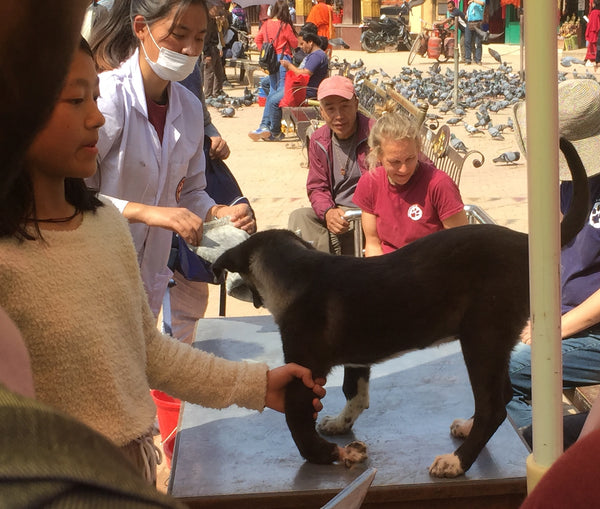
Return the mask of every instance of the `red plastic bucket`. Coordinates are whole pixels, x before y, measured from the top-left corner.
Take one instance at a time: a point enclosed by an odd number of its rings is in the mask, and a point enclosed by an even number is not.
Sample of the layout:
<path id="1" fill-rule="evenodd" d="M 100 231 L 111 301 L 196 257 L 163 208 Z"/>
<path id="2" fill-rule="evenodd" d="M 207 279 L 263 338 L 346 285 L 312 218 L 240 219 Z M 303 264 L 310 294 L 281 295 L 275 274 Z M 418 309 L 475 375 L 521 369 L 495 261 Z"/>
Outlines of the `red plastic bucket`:
<path id="1" fill-rule="evenodd" d="M 157 409 L 157 415 L 161 439 L 168 466 L 170 467 L 171 463 L 176 433 L 175 431 L 177 426 L 181 404 L 181 401 L 172 397 L 165 393 L 157 390 L 151 390 L 151 394 Z"/>

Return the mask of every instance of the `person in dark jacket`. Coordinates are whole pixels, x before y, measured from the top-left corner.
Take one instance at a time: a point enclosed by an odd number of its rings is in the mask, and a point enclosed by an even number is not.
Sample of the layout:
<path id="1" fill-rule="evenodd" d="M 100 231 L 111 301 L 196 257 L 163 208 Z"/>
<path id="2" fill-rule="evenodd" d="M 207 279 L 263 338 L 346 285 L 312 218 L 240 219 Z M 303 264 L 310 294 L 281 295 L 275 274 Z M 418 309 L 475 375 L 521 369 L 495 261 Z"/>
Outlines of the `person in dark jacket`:
<path id="1" fill-rule="evenodd" d="M 356 206 L 351 202 L 359 177 L 369 169 L 366 160 L 368 149 L 368 134 L 375 121 L 358 112 L 358 102 L 352 81 L 345 77 L 335 75 L 322 81 L 317 92 L 321 113 L 326 124 L 315 131 L 311 137 L 309 147 L 309 170 L 307 182 L 307 191 L 311 206 L 293 211 L 289 219 L 288 228 L 299 233 L 303 239 L 313 243 L 315 249 L 336 254 L 354 254 L 353 233 L 350 229 L 350 224 L 344 217 L 345 211 Z"/>

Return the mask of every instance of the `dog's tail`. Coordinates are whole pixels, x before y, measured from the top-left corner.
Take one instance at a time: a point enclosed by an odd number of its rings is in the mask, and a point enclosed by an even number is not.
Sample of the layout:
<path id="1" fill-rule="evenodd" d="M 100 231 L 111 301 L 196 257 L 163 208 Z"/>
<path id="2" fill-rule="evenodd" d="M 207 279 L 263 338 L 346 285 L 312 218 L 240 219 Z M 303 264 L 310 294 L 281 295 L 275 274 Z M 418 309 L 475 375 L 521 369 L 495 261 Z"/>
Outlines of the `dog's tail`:
<path id="1" fill-rule="evenodd" d="M 584 225 L 589 213 L 589 191 L 586 170 L 575 148 L 567 139 L 560 138 L 560 148 L 566 158 L 573 180 L 573 195 L 570 206 L 561 223 L 561 246 L 564 246 L 574 239 Z"/>

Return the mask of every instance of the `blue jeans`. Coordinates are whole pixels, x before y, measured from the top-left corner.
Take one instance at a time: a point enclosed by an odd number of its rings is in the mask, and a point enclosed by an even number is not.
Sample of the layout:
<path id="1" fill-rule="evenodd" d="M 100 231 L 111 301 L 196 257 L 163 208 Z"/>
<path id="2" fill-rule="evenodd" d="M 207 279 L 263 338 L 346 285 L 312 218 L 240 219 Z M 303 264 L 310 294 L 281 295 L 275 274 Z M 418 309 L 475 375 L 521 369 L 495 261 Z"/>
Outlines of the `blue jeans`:
<path id="1" fill-rule="evenodd" d="M 476 63 L 480 64 L 482 60 L 482 38 L 478 31 L 472 29 L 476 26 L 481 29 L 482 22 L 468 22 L 464 32 L 465 42 L 465 49 L 464 56 L 466 62 L 472 62 L 472 45 L 474 45 L 475 52 L 474 59 Z"/>
<path id="2" fill-rule="evenodd" d="M 561 342 L 563 373 L 563 389 L 571 389 L 579 386 L 592 385 L 600 383 L 600 327 L 595 326 Z M 530 425 L 532 420 L 530 403 L 531 397 L 531 347 L 520 342 L 514 349 L 510 360 L 509 373 L 513 389 L 513 397 L 507 406 L 507 411 L 518 428 Z"/>
<path id="3" fill-rule="evenodd" d="M 281 87 L 273 93 L 271 90 L 267 97 L 262 119 L 261 118 L 260 128 L 265 128 L 271 131 L 271 134 L 276 135 L 281 132 L 281 127 L 282 111 L 279 104 L 284 95 L 284 88 Z"/>
<path id="4" fill-rule="evenodd" d="M 280 65 L 278 73 L 273 74 L 269 75 L 270 91 L 278 91 L 279 87 L 283 87 L 285 82 L 285 74 L 287 73 L 287 69 Z M 288 60 L 286 61 L 291 61 L 290 58 L 281 54 L 278 54 L 277 57 L 279 61 L 283 59 Z"/>

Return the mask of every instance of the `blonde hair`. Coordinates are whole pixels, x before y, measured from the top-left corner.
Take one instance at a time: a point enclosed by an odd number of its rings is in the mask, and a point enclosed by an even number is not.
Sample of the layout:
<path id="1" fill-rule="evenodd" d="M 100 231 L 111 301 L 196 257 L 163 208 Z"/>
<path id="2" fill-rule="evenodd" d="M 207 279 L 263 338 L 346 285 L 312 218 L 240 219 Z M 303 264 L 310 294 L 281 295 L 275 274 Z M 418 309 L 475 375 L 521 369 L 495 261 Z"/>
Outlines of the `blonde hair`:
<path id="1" fill-rule="evenodd" d="M 370 168 L 373 169 L 377 166 L 381 155 L 381 146 L 384 140 L 395 140 L 410 139 L 414 140 L 419 151 L 421 150 L 420 129 L 417 123 L 406 115 L 389 109 L 389 105 L 384 105 L 381 115 L 371 130 L 369 135 L 368 142 L 370 150 L 367 160 Z"/>

